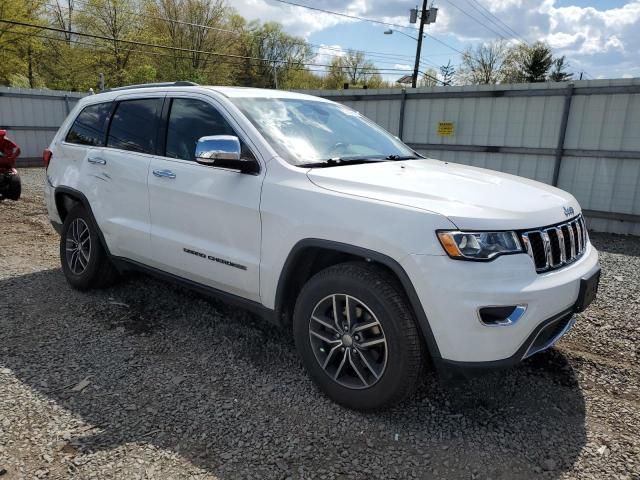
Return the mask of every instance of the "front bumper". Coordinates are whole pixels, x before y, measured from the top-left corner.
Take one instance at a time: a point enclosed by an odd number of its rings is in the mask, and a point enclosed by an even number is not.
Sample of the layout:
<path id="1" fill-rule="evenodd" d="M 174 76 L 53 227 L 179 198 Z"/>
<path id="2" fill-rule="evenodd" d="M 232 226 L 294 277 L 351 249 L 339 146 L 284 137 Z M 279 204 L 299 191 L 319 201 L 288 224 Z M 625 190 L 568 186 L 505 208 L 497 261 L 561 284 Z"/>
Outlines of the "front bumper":
<path id="1" fill-rule="evenodd" d="M 592 275 L 599 269 L 597 252 L 590 243 L 582 257 L 575 262 L 561 269 L 537 275 L 531 258 L 525 254 L 502 256 L 491 262 L 473 262 L 453 261 L 448 256 L 410 255 L 403 260 L 402 265 L 412 281 L 427 318 L 443 363 L 463 366 L 495 367 L 515 364 L 534 352 L 552 345 L 570 328 L 573 314 L 576 310 L 582 279 Z M 488 306 L 506 306 L 526 304 L 526 311 L 517 322 L 502 326 L 487 326 L 480 321 L 478 309 Z M 535 346 L 536 339 L 553 328 L 559 329 L 546 344 Z"/>

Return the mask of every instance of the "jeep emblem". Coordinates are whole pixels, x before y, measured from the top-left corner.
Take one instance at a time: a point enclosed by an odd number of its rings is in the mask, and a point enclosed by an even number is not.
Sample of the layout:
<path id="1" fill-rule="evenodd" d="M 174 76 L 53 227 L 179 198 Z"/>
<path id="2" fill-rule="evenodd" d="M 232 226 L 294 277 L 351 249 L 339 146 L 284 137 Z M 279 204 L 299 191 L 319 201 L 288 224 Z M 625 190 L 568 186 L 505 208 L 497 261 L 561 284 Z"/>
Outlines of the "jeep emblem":
<path id="1" fill-rule="evenodd" d="M 574 215 L 574 211 L 573 207 L 563 207 L 563 210 L 566 217 L 569 217 Z"/>

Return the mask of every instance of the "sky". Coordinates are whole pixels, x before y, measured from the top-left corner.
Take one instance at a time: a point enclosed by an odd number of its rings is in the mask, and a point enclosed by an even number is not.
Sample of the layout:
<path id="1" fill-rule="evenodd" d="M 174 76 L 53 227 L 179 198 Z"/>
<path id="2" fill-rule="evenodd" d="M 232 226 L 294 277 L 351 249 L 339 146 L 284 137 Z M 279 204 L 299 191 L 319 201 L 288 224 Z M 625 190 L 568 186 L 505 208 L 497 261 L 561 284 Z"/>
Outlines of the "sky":
<path id="1" fill-rule="evenodd" d="M 640 77 L 640 0 L 435 0 L 434 6 L 438 8 L 437 22 L 424 28 L 428 36 L 424 39 L 421 60 L 421 70 L 436 68 L 450 61 L 455 66 L 461 62 L 461 51 L 483 42 L 502 39 L 509 43 L 547 41 L 556 55 L 565 55 L 571 72 L 576 73 L 576 79 L 582 71 L 584 79 Z M 295 3 L 399 25 L 391 35 L 383 33 L 391 27 L 319 12 L 281 3 L 275 0 L 227 0 L 229 4 L 248 20 L 279 21 L 288 33 L 302 37 L 312 44 L 317 54 L 315 63 L 328 64 L 334 56 L 343 54 L 348 49 L 364 50 L 389 80 L 411 73 L 415 57 L 416 41 L 406 35 L 417 37 L 416 25 L 409 24 L 409 11 L 418 0 L 290 0 Z"/>

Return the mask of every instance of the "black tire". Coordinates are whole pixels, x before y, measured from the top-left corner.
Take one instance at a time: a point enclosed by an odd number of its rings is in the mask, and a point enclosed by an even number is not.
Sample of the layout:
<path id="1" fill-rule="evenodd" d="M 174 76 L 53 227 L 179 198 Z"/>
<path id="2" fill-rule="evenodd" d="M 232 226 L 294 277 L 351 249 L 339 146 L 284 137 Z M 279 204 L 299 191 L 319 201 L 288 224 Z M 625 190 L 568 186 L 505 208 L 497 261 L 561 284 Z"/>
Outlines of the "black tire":
<path id="1" fill-rule="evenodd" d="M 20 199 L 21 193 L 21 180 L 19 175 L 15 174 L 10 176 L 8 186 L 5 195 L 8 199 L 16 201 Z"/>
<path id="2" fill-rule="evenodd" d="M 425 357 L 419 331 L 405 297 L 398 283 L 386 270 L 363 263 L 350 262 L 333 266 L 318 273 L 307 282 L 300 293 L 295 306 L 293 324 L 296 347 L 304 365 L 313 380 L 325 394 L 338 403 L 348 408 L 365 411 L 385 408 L 401 401 L 412 393 L 422 375 Z M 334 295 L 348 297 L 353 301 L 358 301 L 372 314 L 362 318 L 375 319 L 381 326 L 381 336 L 386 339 L 385 347 L 386 351 L 384 368 L 378 371 L 379 377 L 368 377 L 373 383 L 368 385 L 360 374 L 349 377 L 347 372 L 340 371 L 339 382 L 332 378 L 333 372 L 324 369 L 318 352 L 328 352 L 321 340 L 322 348 L 318 349 L 318 342 L 310 332 L 316 325 L 311 318 L 317 307 L 321 309 L 326 298 Z M 353 351 L 353 356 L 345 357 L 350 360 L 365 357 L 364 351 L 355 352 L 357 345 L 354 340 L 353 347 L 343 347 L 345 340 L 343 335 L 339 348 Z M 336 310 L 342 311 L 341 318 L 345 318 L 346 307 L 339 306 Z M 356 385 L 357 377 L 363 381 L 361 385 Z M 343 385 L 350 380 L 355 386 Z M 322 328 L 327 332 L 332 331 L 322 324 Z M 334 332 L 334 339 L 343 334 Z M 375 357 L 382 363 L 379 352 Z M 352 373 L 357 373 L 355 368 L 350 368 Z M 349 346 L 353 339 L 349 336 Z M 360 367 L 366 365 L 360 361 Z M 359 368 L 363 373 L 366 368 Z M 368 373 L 374 372 L 370 367 Z M 326 361 L 328 354 L 322 360 Z"/>
<path id="3" fill-rule="evenodd" d="M 60 258 L 63 271 L 67 281 L 74 289 L 83 290 L 108 287 L 118 279 L 118 273 L 109 258 L 100 240 L 97 227 L 83 205 L 78 205 L 69 212 L 64 221 L 60 239 Z M 84 254 L 80 259 L 81 251 L 70 258 L 66 246 L 74 247 L 73 234 L 72 228 L 79 226 L 87 228 L 87 234 L 82 237 L 84 242 L 89 245 L 88 250 L 84 250 Z"/>

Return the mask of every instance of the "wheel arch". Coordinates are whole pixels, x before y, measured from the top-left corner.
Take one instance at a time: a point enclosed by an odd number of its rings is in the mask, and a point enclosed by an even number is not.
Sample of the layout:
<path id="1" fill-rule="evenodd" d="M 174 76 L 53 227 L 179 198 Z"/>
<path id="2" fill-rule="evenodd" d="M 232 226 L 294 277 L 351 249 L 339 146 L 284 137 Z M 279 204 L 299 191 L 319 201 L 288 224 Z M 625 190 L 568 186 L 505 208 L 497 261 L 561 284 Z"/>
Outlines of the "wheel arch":
<path id="1" fill-rule="evenodd" d="M 102 232 L 97 222 L 88 199 L 82 192 L 72 188 L 64 186 L 55 187 L 54 194 L 54 200 L 58 214 L 63 223 L 69 211 L 77 205 L 79 204 L 83 206 L 87 212 L 96 230 L 102 246 L 109 257 L 111 257 L 109 249 Z"/>
<path id="2" fill-rule="evenodd" d="M 276 317 L 284 326 L 291 322 L 292 308 L 303 284 L 314 274 L 323 269 L 336 264 L 348 261 L 359 260 L 373 263 L 388 271 L 398 282 L 409 303 L 432 359 L 441 359 L 440 353 L 428 320 L 414 287 L 403 267 L 393 258 L 385 254 L 362 247 L 344 243 L 321 239 L 310 238 L 299 241 L 291 250 L 282 268 L 276 289 L 275 306 Z"/>

